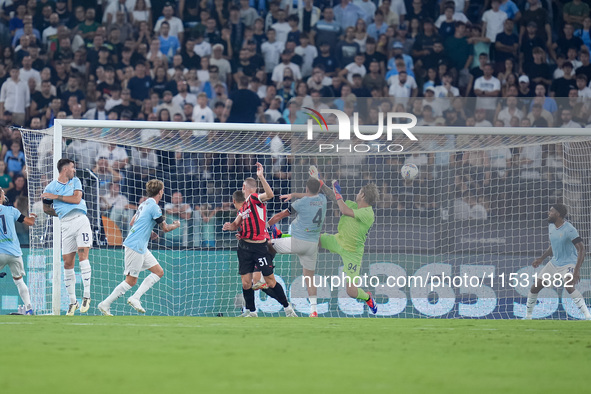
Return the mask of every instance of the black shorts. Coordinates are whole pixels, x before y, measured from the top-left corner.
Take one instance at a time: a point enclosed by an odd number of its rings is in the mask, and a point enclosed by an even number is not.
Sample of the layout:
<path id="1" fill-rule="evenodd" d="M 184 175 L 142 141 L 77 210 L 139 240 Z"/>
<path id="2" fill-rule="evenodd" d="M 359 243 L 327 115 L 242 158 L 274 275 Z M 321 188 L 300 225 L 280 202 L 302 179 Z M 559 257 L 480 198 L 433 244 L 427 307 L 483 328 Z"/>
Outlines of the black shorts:
<path id="1" fill-rule="evenodd" d="M 261 271 L 264 277 L 273 274 L 273 256 L 268 252 L 267 243 L 250 243 L 240 239 L 238 246 L 238 250 L 237 252 L 239 264 L 239 274 L 243 275 L 257 271 Z"/>

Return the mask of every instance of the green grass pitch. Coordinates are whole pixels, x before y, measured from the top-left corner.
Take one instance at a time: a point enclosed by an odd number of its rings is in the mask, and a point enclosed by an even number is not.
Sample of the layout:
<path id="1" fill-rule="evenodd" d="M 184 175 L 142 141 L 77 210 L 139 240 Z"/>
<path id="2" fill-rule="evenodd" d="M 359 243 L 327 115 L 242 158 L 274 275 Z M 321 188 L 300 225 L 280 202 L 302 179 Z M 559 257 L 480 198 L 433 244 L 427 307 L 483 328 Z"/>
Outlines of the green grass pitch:
<path id="1" fill-rule="evenodd" d="M 144 317 L 47 317 L 1 316 L 0 321 L 0 360 L 1 392 L 9 394 L 41 393 L 140 393 L 360 393 L 543 393 L 567 391 L 574 393 L 589 392 L 588 370 L 591 354 L 591 321 L 519 321 L 407 319 L 253 318 Z"/>

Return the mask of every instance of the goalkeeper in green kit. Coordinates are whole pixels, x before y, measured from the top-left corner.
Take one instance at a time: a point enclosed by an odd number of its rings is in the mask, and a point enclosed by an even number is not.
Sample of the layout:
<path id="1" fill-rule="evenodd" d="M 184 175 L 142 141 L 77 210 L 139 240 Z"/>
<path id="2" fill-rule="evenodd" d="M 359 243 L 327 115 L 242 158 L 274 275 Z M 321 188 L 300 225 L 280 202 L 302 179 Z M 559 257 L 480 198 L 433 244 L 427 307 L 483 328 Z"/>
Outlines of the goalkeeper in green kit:
<path id="1" fill-rule="evenodd" d="M 320 238 L 320 246 L 341 256 L 344 264 L 344 273 L 349 278 L 346 283 L 346 291 L 350 297 L 364 301 L 373 314 L 377 314 L 377 306 L 371 294 L 354 285 L 353 279 L 360 276 L 365 243 L 368 233 L 375 220 L 374 212 L 372 207 L 377 201 L 379 193 L 376 185 L 372 183 L 367 184 L 361 188 L 356 197 L 356 201 L 344 201 L 338 181 L 333 181 L 332 189 L 320 181 L 322 185 L 322 190 L 329 200 L 336 201 L 342 216 L 339 220 L 337 234 L 322 234 Z M 315 166 L 311 166 L 309 172 L 311 177 L 318 179 L 318 171 Z"/>

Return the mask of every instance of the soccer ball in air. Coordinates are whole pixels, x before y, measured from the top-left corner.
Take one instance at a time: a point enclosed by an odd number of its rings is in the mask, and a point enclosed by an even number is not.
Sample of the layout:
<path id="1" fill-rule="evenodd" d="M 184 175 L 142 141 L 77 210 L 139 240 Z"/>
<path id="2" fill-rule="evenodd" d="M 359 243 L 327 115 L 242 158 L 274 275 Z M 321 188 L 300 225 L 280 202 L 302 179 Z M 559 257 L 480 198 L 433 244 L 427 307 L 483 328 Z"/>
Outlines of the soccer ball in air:
<path id="1" fill-rule="evenodd" d="M 411 180 L 415 179 L 418 175 L 419 171 L 418 167 L 414 164 L 413 163 L 409 163 L 402 166 L 401 170 L 401 174 L 404 180 Z"/>

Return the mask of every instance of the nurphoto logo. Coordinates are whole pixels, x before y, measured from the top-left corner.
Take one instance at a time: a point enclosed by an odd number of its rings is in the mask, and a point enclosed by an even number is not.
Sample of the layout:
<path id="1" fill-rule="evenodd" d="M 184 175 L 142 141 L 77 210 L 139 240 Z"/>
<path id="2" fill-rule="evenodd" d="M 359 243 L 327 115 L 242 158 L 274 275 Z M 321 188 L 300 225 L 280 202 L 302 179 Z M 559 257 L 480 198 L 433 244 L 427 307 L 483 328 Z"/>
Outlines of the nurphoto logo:
<path id="1" fill-rule="evenodd" d="M 359 126 L 359 117 L 357 111 L 353 115 L 353 127 L 351 127 L 351 122 L 349 116 L 342 111 L 333 109 L 322 109 L 320 112 L 308 107 L 303 108 L 309 111 L 310 118 L 307 123 L 307 140 L 313 140 L 313 119 L 319 125 L 321 130 L 328 131 L 328 126 L 323 114 L 331 114 L 337 117 L 338 123 L 339 140 L 344 141 L 351 140 L 351 128 L 356 137 L 363 141 L 376 141 L 382 137 L 384 130 L 384 113 L 380 111 L 376 132 L 372 134 L 361 133 Z M 372 150 L 379 152 L 387 151 L 390 152 L 402 152 L 404 148 L 401 144 L 384 144 L 376 143 L 368 144 L 364 143 L 356 144 L 329 144 L 321 143 L 319 146 L 319 152 L 351 152 L 363 153 Z M 417 119 L 415 115 L 409 113 L 389 112 L 385 115 L 386 123 L 385 128 L 387 141 L 392 141 L 392 135 L 395 130 L 400 130 L 412 141 L 418 140 L 410 130 L 413 127 L 417 124 Z M 402 119 L 410 119 L 409 123 L 396 123 Z"/>

